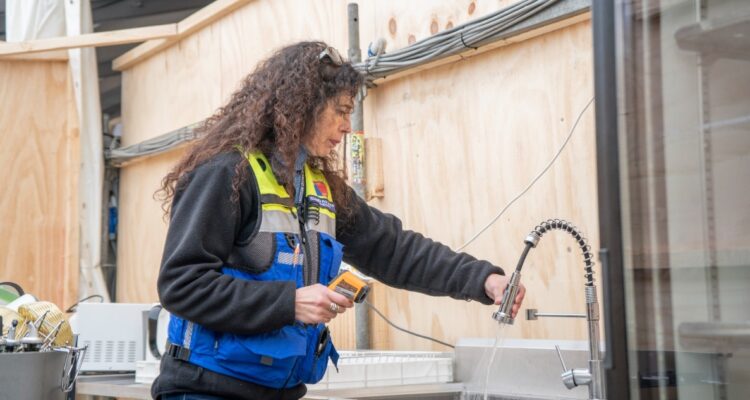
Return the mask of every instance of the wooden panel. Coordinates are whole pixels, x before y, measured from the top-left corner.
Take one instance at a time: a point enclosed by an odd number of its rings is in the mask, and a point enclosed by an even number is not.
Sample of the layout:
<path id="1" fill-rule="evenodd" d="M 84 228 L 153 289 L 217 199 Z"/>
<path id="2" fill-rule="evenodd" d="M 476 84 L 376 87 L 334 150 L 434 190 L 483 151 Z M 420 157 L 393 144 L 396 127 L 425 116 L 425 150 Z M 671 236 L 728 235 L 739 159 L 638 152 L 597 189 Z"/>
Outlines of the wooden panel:
<path id="1" fill-rule="evenodd" d="M 145 162 L 134 163 L 120 171 L 120 194 L 118 242 L 117 302 L 131 302 L 140 303 L 157 302 L 156 281 L 159 271 L 167 225 L 159 204 L 153 197 L 155 191 L 159 188 L 161 179 L 177 161 L 182 154 L 180 150 L 157 157 L 154 157 Z"/>
<path id="2" fill-rule="evenodd" d="M 221 99 L 219 82 L 221 82 L 220 66 L 216 61 L 220 56 L 220 47 L 216 44 L 220 39 L 214 27 L 209 27 L 161 53 L 159 57 L 150 59 L 123 73 L 123 99 L 122 114 L 124 131 L 122 141 L 123 146 L 134 144 L 199 121 L 209 116 L 220 104 Z M 138 99 L 133 102 L 128 99 Z"/>
<path id="3" fill-rule="evenodd" d="M 468 49 L 458 54 L 421 65 L 417 67 L 402 71 L 374 81 L 375 84 L 380 84 L 386 80 L 394 80 L 399 78 L 443 65 L 449 64 L 461 61 L 465 61 L 472 57 L 485 53 L 510 44 L 523 42 L 535 37 L 547 34 L 554 31 L 591 19 L 591 15 L 588 11 L 570 18 L 568 18 L 549 24 L 537 29 L 533 29 L 504 40 L 499 40 L 476 49 Z"/>
<path id="4" fill-rule="evenodd" d="M 375 198 L 382 198 L 385 194 L 383 178 L 382 158 L 382 139 L 372 137 L 365 140 L 365 151 L 366 188 L 366 200 L 369 201 Z"/>
<path id="5" fill-rule="evenodd" d="M 78 228 L 77 205 L 78 137 L 79 133 L 73 92 L 70 82 L 67 62 L 27 61 L 0 61 L 0 107 L 3 111 L 0 120 L 0 167 L 5 173 L 4 188 L 0 193 L 0 257 L 0 277 L 4 280 L 16 281 L 28 292 L 42 299 L 54 302 L 64 309 L 76 301 L 78 280 Z"/>
<path id="6" fill-rule="evenodd" d="M 356 350 L 355 312 L 353 308 L 336 317 L 335 319 L 330 322 L 329 327 L 333 340 L 338 350 Z"/>
<path id="7" fill-rule="evenodd" d="M 360 25 L 362 48 L 366 51 L 368 43 L 379 37 L 386 39 L 387 43 L 387 51 L 402 48 L 416 41 L 423 40 L 434 34 L 498 10 L 519 0 L 491 1 L 463 0 L 457 1 L 446 1 L 424 0 L 403 1 L 387 0 L 389 1 L 359 2 Z"/>
<path id="8" fill-rule="evenodd" d="M 477 56 L 470 61 L 442 67 L 385 84 L 369 94 L 365 112 L 367 134 L 382 138 L 386 197 L 371 204 L 402 217 L 405 226 L 457 248 L 481 228 L 540 172 L 562 143 L 577 115 L 593 94 L 591 75 L 592 62 L 590 24 L 585 22 L 551 34 Z M 466 249 L 469 253 L 509 269 L 515 265 L 523 247 L 523 238 L 538 223 L 551 217 L 571 220 L 589 234 L 594 249 L 598 248 L 593 111 L 592 106 L 555 166 L 485 234 Z M 436 298 L 390 289 L 378 294 L 376 304 L 405 327 L 454 343 L 459 337 L 476 336 L 493 337 L 497 324 L 489 318 L 495 307 Z M 582 260 L 572 240 L 560 232 L 546 235 L 526 261 L 524 281 L 530 292 L 524 306 L 547 311 L 584 311 Z M 577 320 L 543 320 L 532 322 L 519 320 L 509 333 L 510 337 L 572 339 L 586 339 L 585 323 Z M 377 348 L 420 349 L 441 347 L 390 329 L 378 334 Z"/>
<path id="9" fill-rule="evenodd" d="M 483 226 L 543 168 L 560 146 L 579 111 L 592 96 L 591 23 L 584 22 L 476 56 L 467 61 L 449 64 L 385 83 L 370 92 L 365 102 L 365 133 L 382 141 L 385 198 L 371 204 L 402 217 L 406 226 L 456 248 Z M 299 40 L 321 39 L 346 50 L 346 2 L 258 1 L 247 5 L 191 37 L 125 72 L 123 97 L 126 144 L 132 144 L 204 118 L 225 101 L 243 77 L 275 48 Z M 593 116 L 593 107 L 586 115 L 574 137 L 552 170 L 486 234 L 466 249 L 469 253 L 507 268 L 515 265 L 526 235 L 538 222 L 548 218 L 570 219 L 590 235 L 592 248 L 598 249 Z M 459 337 L 494 337 L 495 323 L 489 318 L 495 307 L 403 292 L 379 286 L 372 295 L 376 306 L 404 327 L 454 343 Z M 438 31 L 498 9 L 497 2 L 387 1 L 360 3 L 362 48 L 379 36 L 387 37 L 390 50 L 407 44 L 412 33 L 417 41 L 431 34 L 434 20 Z M 558 232 L 545 237 L 528 258 L 523 282 L 530 288 L 526 306 L 546 311 L 584 311 L 582 258 L 570 239 Z M 160 253 L 155 248 L 144 252 L 138 244 L 143 241 L 163 243 L 163 224 L 157 212 L 148 211 L 121 218 L 120 284 L 129 301 L 152 300 Z M 125 167 L 120 193 L 131 192 L 131 197 L 120 198 L 123 209 L 154 209 L 158 207 L 142 184 L 154 185 L 164 174 L 172 156 L 159 156 Z M 541 320 L 533 323 L 519 319 L 509 334 L 514 337 L 561 339 L 585 339 L 585 324 L 580 321 Z M 380 349 L 445 349 L 395 330 L 373 316 L 373 344 Z M 353 313 L 334 324 L 340 342 L 353 341 Z M 390 32 L 392 18 L 396 24 L 395 34 Z"/>
<path id="10" fill-rule="evenodd" d="M 177 41 L 190 35 L 207 26 L 245 4 L 251 0 L 217 0 L 181 21 L 177 25 L 177 36 L 168 38 L 151 40 L 127 52 L 113 61 L 113 70 L 121 70 L 129 68 L 155 54 L 171 46 Z"/>
<path id="11" fill-rule="evenodd" d="M 218 36 L 212 26 L 175 45 L 123 73 L 123 146 L 130 145 L 199 121 L 209 116 L 220 104 L 220 86 L 221 76 L 218 63 L 219 55 Z M 118 301 L 139 302 L 158 301 L 155 284 L 162 254 L 166 225 L 162 217 L 161 205 L 152 197 L 161 180 L 183 153 L 180 149 L 130 164 L 121 169 L 120 194 L 120 223 L 118 237 Z"/>
<path id="12" fill-rule="evenodd" d="M 342 0 L 319 2 L 310 2 L 295 0 L 268 1 L 264 0 L 250 3 L 213 26 L 221 32 L 221 48 L 222 94 L 224 99 L 237 89 L 241 80 L 252 71 L 257 63 L 270 55 L 272 51 L 289 44 L 304 40 L 322 40 L 342 50 L 347 49 L 347 2 Z"/>

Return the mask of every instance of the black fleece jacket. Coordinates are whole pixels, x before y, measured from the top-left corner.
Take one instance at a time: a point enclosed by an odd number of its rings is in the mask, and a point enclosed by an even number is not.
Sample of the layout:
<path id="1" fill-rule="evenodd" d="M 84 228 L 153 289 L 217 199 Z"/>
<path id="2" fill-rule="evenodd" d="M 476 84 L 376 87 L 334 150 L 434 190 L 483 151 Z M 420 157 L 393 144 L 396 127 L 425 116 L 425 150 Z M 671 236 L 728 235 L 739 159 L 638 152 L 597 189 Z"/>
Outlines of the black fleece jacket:
<path id="1" fill-rule="evenodd" d="M 249 179 L 239 188 L 239 202 L 233 203 L 231 199 L 235 167 L 243 158 L 239 153 L 227 153 L 218 156 L 195 169 L 175 194 L 157 287 L 161 302 L 170 313 L 217 331 L 238 334 L 255 334 L 274 330 L 293 323 L 295 315 L 295 282 L 259 282 L 236 279 L 221 273 L 221 267 L 229 264 L 228 257 L 233 247 L 245 245 L 259 226 L 260 206 L 257 184 L 248 164 Z M 347 220 L 337 220 L 337 240 L 344 245 L 344 261 L 355 266 L 364 273 L 388 285 L 433 295 L 443 295 L 491 304 L 484 290 L 484 282 L 491 273 L 504 274 L 501 269 L 464 253 L 455 253 L 450 248 L 412 231 L 404 230 L 399 219 L 369 206 L 356 195 L 351 195 L 353 215 Z M 235 399 L 299 398 L 305 394 L 304 385 L 280 392 L 214 373 L 170 357 L 162 359 L 161 374 L 152 387 L 152 395 L 185 392 L 199 392 Z"/>

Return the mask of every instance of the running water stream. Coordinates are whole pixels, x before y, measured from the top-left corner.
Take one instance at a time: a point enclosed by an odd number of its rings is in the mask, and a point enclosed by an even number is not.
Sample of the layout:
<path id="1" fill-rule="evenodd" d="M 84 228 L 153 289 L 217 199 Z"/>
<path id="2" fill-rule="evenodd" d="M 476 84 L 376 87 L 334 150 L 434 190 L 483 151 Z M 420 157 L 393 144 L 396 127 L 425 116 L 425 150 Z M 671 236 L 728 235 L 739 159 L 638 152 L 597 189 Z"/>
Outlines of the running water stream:
<path id="1" fill-rule="evenodd" d="M 495 338 L 490 351 L 485 351 L 476 366 L 466 388 L 467 389 L 462 398 L 464 400 L 488 400 L 489 386 L 490 379 L 492 379 L 493 372 L 499 371 L 499 368 L 494 368 L 495 361 L 501 361 L 506 333 L 505 324 L 498 324 Z"/>

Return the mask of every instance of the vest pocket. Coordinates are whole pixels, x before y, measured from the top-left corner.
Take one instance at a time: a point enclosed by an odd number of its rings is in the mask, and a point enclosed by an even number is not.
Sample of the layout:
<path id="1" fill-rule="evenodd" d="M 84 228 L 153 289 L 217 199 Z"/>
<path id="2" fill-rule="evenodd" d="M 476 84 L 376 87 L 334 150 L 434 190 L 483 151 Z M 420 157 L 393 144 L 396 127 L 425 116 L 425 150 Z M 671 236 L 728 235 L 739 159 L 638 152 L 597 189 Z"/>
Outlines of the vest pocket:
<path id="1" fill-rule="evenodd" d="M 237 335 L 225 333 L 220 335 L 216 355 L 216 359 L 221 361 L 223 367 L 238 374 L 251 377 L 255 380 L 261 379 L 265 385 L 273 387 L 280 387 L 285 384 L 294 383 L 292 370 L 299 363 L 298 359 L 305 355 L 307 348 L 307 342 L 305 333 L 302 328 L 295 326 L 287 326 L 276 331 L 257 335 Z"/>
<path id="2" fill-rule="evenodd" d="M 307 351 L 305 356 L 298 371 L 298 376 L 301 381 L 308 384 L 313 384 L 319 382 L 323 377 L 327 368 L 329 357 L 336 366 L 339 356 L 333 344 L 327 327 L 321 324 L 316 326 L 308 327 L 308 334 Z"/>

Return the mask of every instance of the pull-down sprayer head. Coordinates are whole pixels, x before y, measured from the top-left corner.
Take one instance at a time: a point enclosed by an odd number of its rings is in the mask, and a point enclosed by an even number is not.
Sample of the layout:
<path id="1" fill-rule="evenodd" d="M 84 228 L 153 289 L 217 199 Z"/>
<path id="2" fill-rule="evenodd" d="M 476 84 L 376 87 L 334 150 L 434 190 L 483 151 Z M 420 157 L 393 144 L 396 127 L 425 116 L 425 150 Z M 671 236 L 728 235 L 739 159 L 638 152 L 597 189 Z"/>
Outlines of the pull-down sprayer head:
<path id="1" fill-rule="evenodd" d="M 524 241 L 526 245 L 515 270 L 511 276 L 507 287 L 503 294 L 503 296 L 498 311 L 492 314 L 493 319 L 501 323 L 509 325 L 513 325 L 514 321 L 512 314 L 512 307 L 519 288 L 521 274 L 520 272 L 531 247 L 536 247 L 540 237 L 536 232 L 531 232 Z"/>

